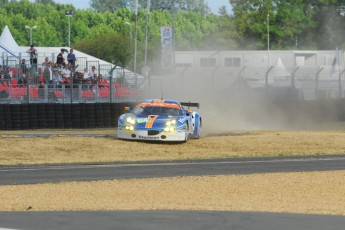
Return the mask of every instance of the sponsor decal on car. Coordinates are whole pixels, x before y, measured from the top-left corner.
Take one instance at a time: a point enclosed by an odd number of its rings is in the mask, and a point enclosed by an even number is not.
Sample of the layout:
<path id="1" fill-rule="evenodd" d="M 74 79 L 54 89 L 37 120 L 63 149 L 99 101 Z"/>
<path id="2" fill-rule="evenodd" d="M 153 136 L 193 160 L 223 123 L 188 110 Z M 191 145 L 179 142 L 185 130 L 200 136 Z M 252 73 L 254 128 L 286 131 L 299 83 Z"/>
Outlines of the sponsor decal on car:
<path id="1" fill-rule="evenodd" d="M 182 119 L 181 117 L 178 121 L 181 123 L 185 122 L 186 120 L 187 119 L 183 117 Z"/>
<path id="2" fill-rule="evenodd" d="M 139 135 L 138 137 L 139 139 L 152 140 L 159 140 L 159 137 L 151 136 L 143 136 Z"/>
<path id="3" fill-rule="evenodd" d="M 144 123 L 148 122 L 149 119 L 147 118 L 138 118 L 137 121 L 137 123 Z"/>

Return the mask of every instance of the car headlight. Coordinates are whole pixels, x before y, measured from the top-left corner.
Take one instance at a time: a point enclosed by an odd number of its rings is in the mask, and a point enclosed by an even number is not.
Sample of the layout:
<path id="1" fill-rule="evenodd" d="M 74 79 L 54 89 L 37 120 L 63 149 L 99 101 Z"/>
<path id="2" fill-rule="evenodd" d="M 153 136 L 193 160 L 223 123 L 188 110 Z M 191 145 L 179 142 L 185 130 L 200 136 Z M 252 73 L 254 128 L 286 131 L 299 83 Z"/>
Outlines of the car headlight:
<path id="1" fill-rule="evenodd" d="M 172 132 L 176 130 L 176 120 L 170 120 L 166 122 L 165 125 L 166 127 L 164 129 L 165 132 Z"/>
<path id="2" fill-rule="evenodd" d="M 130 125 L 128 125 L 124 127 L 126 129 L 124 130 L 133 131 L 134 130 L 134 126 Z"/>
<path id="3" fill-rule="evenodd" d="M 176 128 L 174 127 L 165 127 L 164 130 L 166 132 L 171 132 L 175 131 Z"/>
<path id="4" fill-rule="evenodd" d="M 165 125 L 168 126 L 175 126 L 176 124 L 176 120 L 170 120 L 168 121 L 167 121 Z"/>
<path id="5" fill-rule="evenodd" d="M 134 125 L 136 122 L 136 120 L 135 119 L 131 117 L 127 117 L 126 120 L 127 123 Z"/>

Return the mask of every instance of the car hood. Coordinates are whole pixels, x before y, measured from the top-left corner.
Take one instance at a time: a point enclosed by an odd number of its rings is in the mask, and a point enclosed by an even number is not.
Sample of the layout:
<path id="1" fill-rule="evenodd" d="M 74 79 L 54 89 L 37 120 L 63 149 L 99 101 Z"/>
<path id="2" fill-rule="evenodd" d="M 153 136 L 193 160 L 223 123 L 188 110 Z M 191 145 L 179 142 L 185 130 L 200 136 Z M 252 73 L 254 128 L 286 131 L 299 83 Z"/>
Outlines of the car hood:
<path id="1" fill-rule="evenodd" d="M 174 116 L 154 115 L 142 115 L 126 114 L 123 117 L 124 122 L 128 118 L 126 117 L 131 117 L 136 120 L 136 121 L 135 125 L 137 129 L 149 129 L 162 128 L 166 127 L 166 123 L 167 121 L 176 120 L 176 127 L 179 127 L 185 125 L 186 121 L 186 120 L 185 116 Z"/>

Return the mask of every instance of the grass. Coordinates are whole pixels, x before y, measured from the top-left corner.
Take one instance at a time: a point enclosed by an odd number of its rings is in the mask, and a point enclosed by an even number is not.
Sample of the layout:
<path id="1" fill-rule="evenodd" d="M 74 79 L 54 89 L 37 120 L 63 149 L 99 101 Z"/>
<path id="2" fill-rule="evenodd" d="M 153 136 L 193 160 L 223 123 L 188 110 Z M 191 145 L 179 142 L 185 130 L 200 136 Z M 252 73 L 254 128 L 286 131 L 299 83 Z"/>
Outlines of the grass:
<path id="1" fill-rule="evenodd" d="M 175 160 L 219 158 L 246 157 L 283 156 L 296 155 L 294 156 L 309 155 L 345 154 L 345 131 L 339 131 L 241 131 L 224 134 L 220 136 L 210 136 L 204 137 L 198 140 L 191 140 L 184 144 L 167 144 L 127 141 L 123 141 L 115 139 L 113 130 L 98 130 L 92 133 L 109 135 L 106 137 L 81 137 L 65 136 L 71 131 L 59 131 L 54 134 L 60 134 L 50 137 L 33 137 L 25 138 L 21 137 L 15 132 L 11 132 L 12 136 L 8 136 L 3 132 L 0 133 L 0 165 L 4 165 L 58 163 L 76 163 L 99 162 L 130 161 Z"/>
<path id="2" fill-rule="evenodd" d="M 186 177 L 119 180 L 84 182 L 67 182 L 32 185 L 22 185 L 0 186 L 0 211 L 18 211 L 29 210 L 33 211 L 74 210 L 213 210 L 279 212 L 345 215 L 344 201 L 345 179 L 345 171 L 333 172 L 279 173 L 252 175 L 241 175 Z M 59 163 L 127 161 L 171 160 L 238 157 L 252 157 L 306 155 L 345 154 L 345 131 L 240 131 L 224 133 L 218 136 L 207 136 L 197 140 L 191 140 L 185 144 L 164 144 L 140 142 L 121 141 L 114 138 L 114 130 L 110 129 L 101 130 L 62 130 L 12 131 L 0 131 L 0 165 Z M 67 136 L 74 133 L 101 134 L 105 137 L 79 137 Z M 55 134 L 50 137 L 20 137 L 23 133 L 27 134 L 48 133 Z"/>
<path id="3" fill-rule="evenodd" d="M 345 177 L 345 171 L 337 171 L 335 172 L 278 173 L 251 175 L 237 175 L 190 177 L 159 178 L 84 182 L 65 182 L 49 184 L 31 185 L 0 186 L 0 210 L 7 211 L 22 211 L 29 210 L 33 211 L 98 210 L 209 210 L 242 211 L 277 212 L 320 214 L 345 215 L 344 201 Z"/>

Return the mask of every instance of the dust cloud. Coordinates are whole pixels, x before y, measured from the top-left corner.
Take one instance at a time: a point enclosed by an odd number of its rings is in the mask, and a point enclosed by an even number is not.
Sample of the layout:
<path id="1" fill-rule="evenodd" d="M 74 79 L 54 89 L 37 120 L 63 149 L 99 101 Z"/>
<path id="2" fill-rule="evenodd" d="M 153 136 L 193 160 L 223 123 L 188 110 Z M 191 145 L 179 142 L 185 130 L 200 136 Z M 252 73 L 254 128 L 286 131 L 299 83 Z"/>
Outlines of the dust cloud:
<path id="1" fill-rule="evenodd" d="M 264 88 L 258 89 L 251 89 L 242 82 L 239 82 L 239 76 L 214 75 L 201 67 L 199 71 L 192 71 L 183 74 L 179 73 L 151 77 L 151 84 L 145 96 L 148 98 L 157 98 L 172 99 L 185 102 L 196 102 L 200 103 L 200 109 L 194 109 L 202 115 L 203 123 L 203 135 L 230 134 L 235 131 L 258 130 L 285 130 L 320 129 L 333 129 L 337 127 L 332 122 L 336 120 L 336 113 L 332 111 L 335 108 L 330 108 L 322 112 L 322 106 L 314 102 L 314 104 L 307 103 L 302 100 L 294 100 L 283 98 L 276 100 L 276 96 L 268 95 Z"/>

